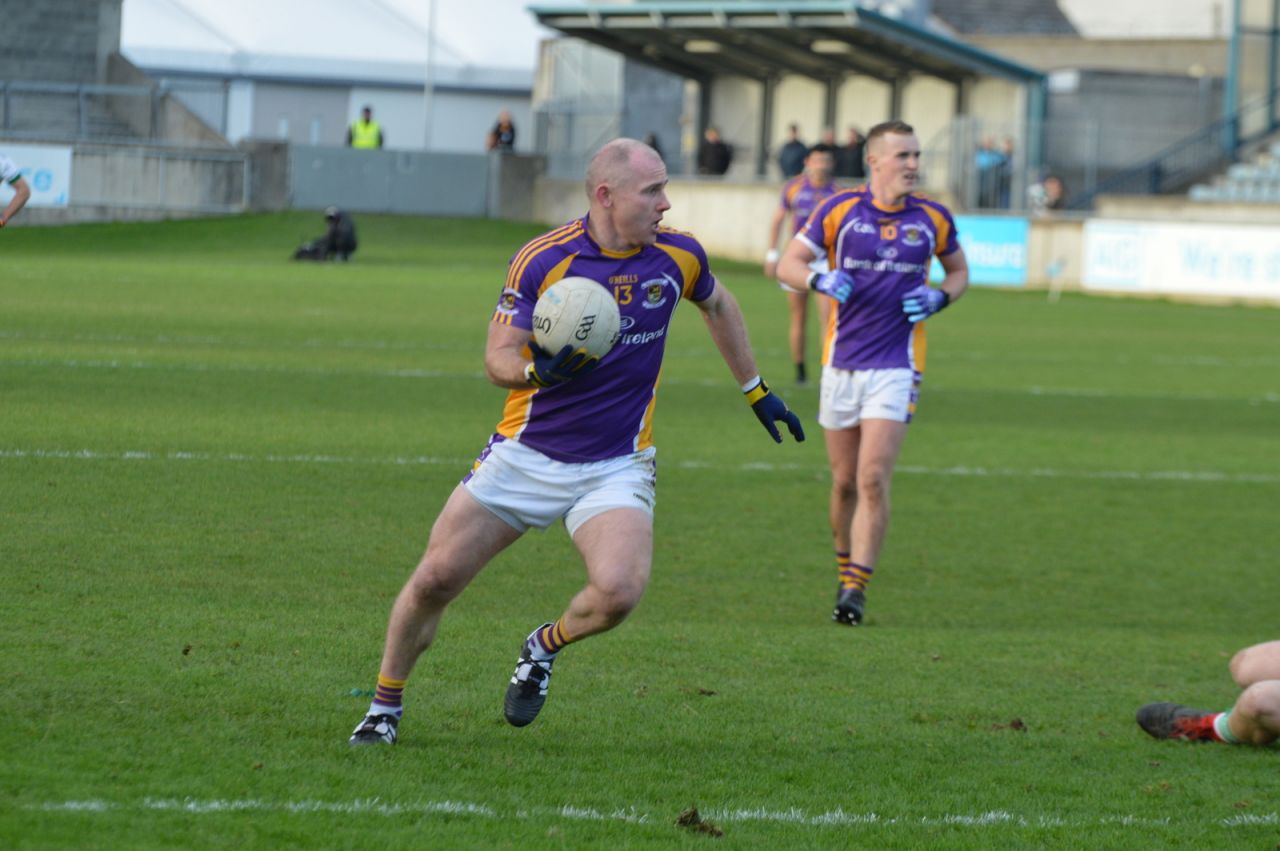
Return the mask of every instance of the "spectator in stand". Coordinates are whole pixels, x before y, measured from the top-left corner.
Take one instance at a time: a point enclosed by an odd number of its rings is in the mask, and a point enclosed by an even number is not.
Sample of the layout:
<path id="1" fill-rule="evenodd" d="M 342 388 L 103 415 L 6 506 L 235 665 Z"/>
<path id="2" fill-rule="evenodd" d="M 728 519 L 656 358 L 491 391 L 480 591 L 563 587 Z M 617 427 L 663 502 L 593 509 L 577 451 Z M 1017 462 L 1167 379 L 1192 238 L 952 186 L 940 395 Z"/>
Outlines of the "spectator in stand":
<path id="1" fill-rule="evenodd" d="M 847 142 L 838 149 L 837 158 L 836 176 L 856 180 L 861 180 L 865 178 L 864 149 L 865 139 L 857 126 L 849 126 Z"/>
<path id="2" fill-rule="evenodd" d="M 516 138 L 516 130 L 510 112 L 503 109 L 499 114 L 496 124 L 490 132 L 487 139 L 487 149 L 505 152 L 513 152 Z"/>
<path id="3" fill-rule="evenodd" d="M 799 175 L 804 169 L 804 163 L 810 148 L 799 138 L 799 129 L 797 124 L 793 123 L 788 126 L 788 140 L 780 150 L 778 159 L 780 170 L 784 179 L 788 179 Z"/>
<path id="4" fill-rule="evenodd" d="M 732 150 L 728 144 L 723 141 L 717 128 L 709 126 L 705 131 L 703 140 L 699 147 L 697 159 L 697 174 L 721 176 L 726 173 L 732 160 Z"/>

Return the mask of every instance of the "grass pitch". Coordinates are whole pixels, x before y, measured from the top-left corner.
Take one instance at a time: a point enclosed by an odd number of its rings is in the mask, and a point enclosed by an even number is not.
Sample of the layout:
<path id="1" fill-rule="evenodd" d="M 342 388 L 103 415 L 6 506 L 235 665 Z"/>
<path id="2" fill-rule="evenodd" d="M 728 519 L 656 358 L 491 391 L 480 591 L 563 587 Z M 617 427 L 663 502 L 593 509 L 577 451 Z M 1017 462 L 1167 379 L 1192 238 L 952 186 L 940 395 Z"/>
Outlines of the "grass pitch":
<path id="1" fill-rule="evenodd" d="M 358 260 L 347 266 L 289 263 L 289 250 L 318 227 L 312 214 L 171 223 L 4 230 L 0 245 L 0 541 L 4 628 L 0 633 L 0 845 L 11 848 L 224 847 L 972 847 L 1271 847 L 1280 839 L 1274 750 L 1152 742 L 1132 722 L 1137 705 L 1160 698 L 1225 709 L 1236 695 L 1225 666 L 1235 648 L 1277 636 L 1275 516 L 1280 500 L 1280 312 L 1216 307 L 978 290 L 931 323 L 928 374 L 894 485 L 894 520 L 861 629 L 830 624 L 835 575 L 825 516 L 827 480 L 814 390 L 789 387 L 782 297 L 753 267 L 719 262 L 715 269 L 743 303 L 764 375 L 807 423 L 808 442 L 775 446 L 755 421 L 691 307 L 679 310 L 656 409 L 660 480 L 653 583 L 628 623 L 565 652 L 545 712 L 529 729 L 508 728 L 499 706 L 522 637 L 561 610 L 583 577 L 563 530 L 529 535 L 490 566 L 454 606 L 408 688 L 401 743 L 395 749 L 350 751 L 344 741 L 369 700 L 389 604 L 423 548 L 431 520 L 496 423 L 504 394 L 481 376 L 484 330 L 511 254 L 539 228 L 499 223 L 363 216 Z M 691 806 L 724 837 L 675 824 Z"/>

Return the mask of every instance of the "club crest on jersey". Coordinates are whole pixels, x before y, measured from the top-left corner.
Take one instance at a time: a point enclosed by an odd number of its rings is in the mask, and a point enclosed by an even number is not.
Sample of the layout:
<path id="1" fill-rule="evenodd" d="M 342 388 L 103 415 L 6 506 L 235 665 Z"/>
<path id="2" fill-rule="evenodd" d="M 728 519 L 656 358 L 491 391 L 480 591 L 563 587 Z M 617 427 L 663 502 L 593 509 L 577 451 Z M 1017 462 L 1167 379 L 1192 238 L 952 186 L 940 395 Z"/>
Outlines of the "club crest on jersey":
<path id="1" fill-rule="evenodd" d="M 641 288 L 645 295 L 645 299 L 641 305 L 646 309 L 655 309 L 664 305 L 667 301 L 667 296 L 664 289 L 669 285 L 673 287 L 679 292 L 679 288 L 669 276 L 664 275 L 663 278 L 650 280 L 643 283 Z"/>
<path id="2" fill-rule="evenodd" d="M 518 295 L 516 290 L 509 288 L 504 288 L 499 300 L 497 308 L 498 312 L 504 314 L 514 314 Z"/>
<path id="3" fill-rule="evenodd" d="M 918 246 L 924 244 L 926 240 L 924 235 L 925 229 L 920 225 L 912 223 L 902 225 L 902 241 L 905 245 L 912 246 Z"/>

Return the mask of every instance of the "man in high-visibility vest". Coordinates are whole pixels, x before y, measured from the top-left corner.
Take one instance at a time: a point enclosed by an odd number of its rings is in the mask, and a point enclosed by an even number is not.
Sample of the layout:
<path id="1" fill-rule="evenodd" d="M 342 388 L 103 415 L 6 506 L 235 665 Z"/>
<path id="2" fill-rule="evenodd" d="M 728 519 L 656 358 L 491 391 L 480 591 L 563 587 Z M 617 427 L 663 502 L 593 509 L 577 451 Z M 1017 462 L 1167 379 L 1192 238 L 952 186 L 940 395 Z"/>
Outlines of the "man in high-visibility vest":
<path id="1" fill-rule="evenodd" d="M 362 110 L 360 119 L 352 123 L 347 132 L 346 145 L 354 148 L 371 149 L 382 148 L 384 143 L 383 133 L 380 125 L 372 119 L 372 108 L 366 105 Z"/>

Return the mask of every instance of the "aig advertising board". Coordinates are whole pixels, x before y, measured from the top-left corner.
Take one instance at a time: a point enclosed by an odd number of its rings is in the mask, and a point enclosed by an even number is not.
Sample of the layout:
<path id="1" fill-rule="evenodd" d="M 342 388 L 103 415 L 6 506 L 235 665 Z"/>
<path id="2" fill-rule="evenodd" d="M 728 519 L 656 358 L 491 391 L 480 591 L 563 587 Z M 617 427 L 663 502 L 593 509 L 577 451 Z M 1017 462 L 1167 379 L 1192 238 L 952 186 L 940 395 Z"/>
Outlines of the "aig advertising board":
<path id="1" fill-rule="evenodd" d="M 1237 224 L 1194 224 L 1092 220 L 1085 223 L 1083 285 L 1087 289 L 1176 295 L 1180 294 L 1280 300 L 1280 227 Z"/>

